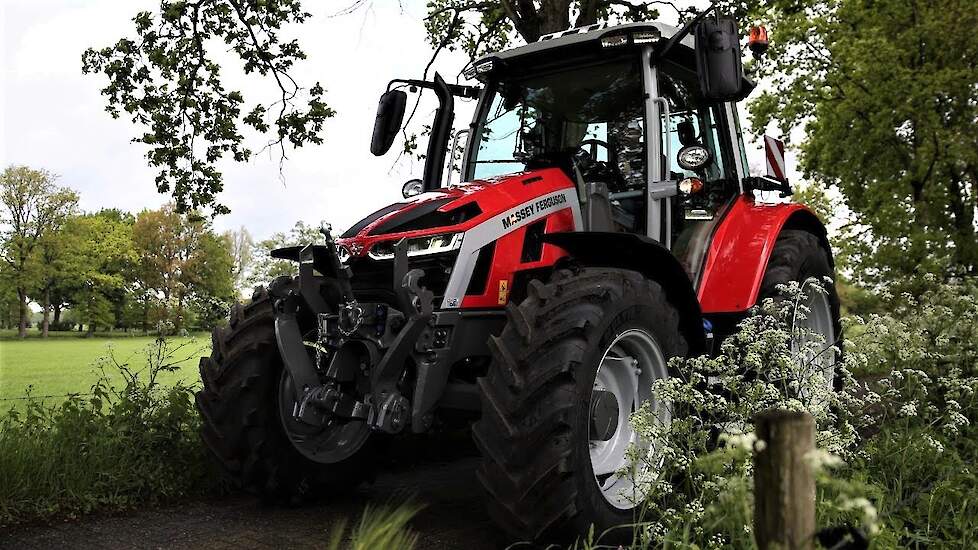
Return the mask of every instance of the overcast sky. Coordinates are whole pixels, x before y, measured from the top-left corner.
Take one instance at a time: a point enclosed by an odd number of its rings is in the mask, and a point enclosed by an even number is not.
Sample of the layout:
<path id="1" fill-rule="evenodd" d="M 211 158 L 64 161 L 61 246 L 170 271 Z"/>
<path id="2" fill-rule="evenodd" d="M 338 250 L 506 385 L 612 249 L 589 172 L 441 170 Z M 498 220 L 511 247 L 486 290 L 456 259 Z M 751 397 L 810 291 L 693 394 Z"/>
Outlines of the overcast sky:
<path id="1" fill-rule="evenodd" d="M 419 77 L 431 53 L 422 24 L 425 0 L 403 0 L 403 11 L 394 0 L 375 0 L 370 7 L 348 15 L 330 17 L 353 0 L 303 3 L 314 16 L 294 32 L 309 57 L 294 73 L 302 83 L 323 82 L 327 102 L 338 114 L 326 123 L 325 144 L 291 151 L 284 170 L 284 183 L 279 175 L 277 157 L 266 153 L 245 164 L 224 163 L 225 189 L 219 198 L 232 212 L 214 222 L 219 230 L 245 226 L 256 238 L 287 229 L 299 220 L 315 224 L 324 219 L 342 230 L 370 211 L 400 199 L 400 185 L 411 176 L 421 176 L 421 164 L 404 162 L 392 168 L 393 154 L 380 158 L 369 155 L 368 147 L 377 99 L 391 77 Z M 125 119 L 114 120 L 104 111 L 105 103 L 98 90 L 106 83 L 101 75 L 81 75 L 80 55 L 87 46 L 102 47 L 133 33 L 131 19 L 138 10 L 158 8 L 158 0 L 0 0 L 0 75 L 0 166 L 20 163 L 58 173 L 60 183 L 79 191 L 83 210 L 113 207 L 135 212 L 162 205 L 169 198 L 156 192 L 153 180 L 156 172 L 146 166 L 143 147 L 129 142 L 137 129 Z M 452 81 L 464 62 L 459 55 L 445 54 L 437 66 Z M 267 88 L 246 79 L 236 81 L 248 101 L 262 97 Z M 455 127 L 464 126 L 468 116 L 462 107 Z M 429 117 L 431 107 L 423 106 L 418 118 Z M 751 165 L 759 165 L 761 157 L 751 153 Z"/>

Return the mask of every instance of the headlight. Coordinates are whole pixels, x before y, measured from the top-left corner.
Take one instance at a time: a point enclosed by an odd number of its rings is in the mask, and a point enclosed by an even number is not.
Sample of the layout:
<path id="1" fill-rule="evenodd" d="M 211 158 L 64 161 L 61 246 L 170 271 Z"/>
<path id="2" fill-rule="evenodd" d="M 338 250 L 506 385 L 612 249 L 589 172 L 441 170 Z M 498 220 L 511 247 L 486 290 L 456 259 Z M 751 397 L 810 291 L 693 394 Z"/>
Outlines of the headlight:
<path id="1" fill-rule="evenodd" d="M 461 247 L 463 233 L 455 233 L 430 236 L 408 239 L 407 244 L 407 256 L 420 256 L 441 253 L 457 250 Z M 367 254 L 374 260 L 385 260 L 394 258 L 394 246 L 397 241 L 385 241 L 374 245 Z"/>
<path id="2" fill-rule="evenodd" d="M 677 161 L 680 167 L 686 170 L 694 171 L 699 170 L 707 166 L 711 159 L 711 154 L 709 150 L 702 146 L 698 145 L 693 145 L 682 148 L 677 156 Z"/>

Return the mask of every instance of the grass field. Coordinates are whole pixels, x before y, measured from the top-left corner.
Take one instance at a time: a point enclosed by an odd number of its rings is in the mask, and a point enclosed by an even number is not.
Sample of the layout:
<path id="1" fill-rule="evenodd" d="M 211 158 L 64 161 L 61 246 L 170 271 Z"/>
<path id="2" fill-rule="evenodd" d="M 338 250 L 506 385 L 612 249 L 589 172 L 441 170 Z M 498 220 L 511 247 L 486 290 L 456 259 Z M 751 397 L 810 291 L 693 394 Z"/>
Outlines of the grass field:
<path id="1" fill-rule="evenodd" d="M 87 393 L 99 375 L 95 367 L 96 359 L 108 354 L 110 346 L 118 363 L 127 363 L 135 370 L 146 366 L 145 349 L 153 344 L 155 338 L 146 336 L 105 336 L 93 338 L 70 337 L 63 334 L 45 341 L 38 338 L 23 340 L 0 339 L 0 408 L 5 409 L 7 404 L 15 404 L 12 398 L 24 397 L 27 386 L 32 385 L 34 395 L 63 395 L 69 393 Z M 163 373 L 158 380 L 162 383 L 172 384 L 179 380 L 192 383 L 198 379 L 197 365 L 199 356 L 209 353 L 210 339 L 207 335 L 201 334 L 193 337 L 171 338 L 171 345 L 187 344 L 177 353 L 176 358 L 183 359 L 180 370 L 172 373 Z M 121 374 L 114 372 L 108 372 L 114 380 L 122 380 Z"/>

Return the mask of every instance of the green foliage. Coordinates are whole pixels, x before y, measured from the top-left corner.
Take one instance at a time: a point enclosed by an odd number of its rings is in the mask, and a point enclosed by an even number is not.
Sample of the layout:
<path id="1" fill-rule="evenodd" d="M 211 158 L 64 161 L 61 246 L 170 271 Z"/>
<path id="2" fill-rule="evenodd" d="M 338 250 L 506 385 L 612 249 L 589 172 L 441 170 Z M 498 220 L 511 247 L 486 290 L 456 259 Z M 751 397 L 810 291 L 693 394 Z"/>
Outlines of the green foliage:
<path id="1" fill-rule="evenodd" d="M 235 296 L 231 242 L 227 237 L 217 235 L 205 219 L 180 214 L 173 206 L 168 205 L 159 210 L 145 210 L 137 216 L 133 229 L 133 243 L 138 259 L 132 272 L 132 278 L 140 304 L 141 324 L 147 324 L 151 321 L 165 320 L 173 323 L 178 332 L 196 323 L 208 328 L 215 326 L 222 321 Z"/>
<path id="2" fill-rule="evenodd" d="M 20 331 L 23 337 L 28 320 L 27 296 L 29 292 L 47 285 L 45 255 L 50 256 L 53 237 L 76 207 L 78 200 L 77 194 L 69 189 L 58 187 L 54 184 L 55 176 L 44 170 L 37 170 L 24 166 L 9 166 L 0 176 L 0 284 L 16 293 Z"/>
<path id="3" fill-rule="evenodd" d="M 148 145 L 147 161 L 160 170 L 155 181 L 159 192 L 171 192 L 179 212 L 211 207 L 214 213 L 226 213 L 230 210 L 216 201 L 216 196 L 223 188 L 223 177 L 216 164 L 227 155 L 240 163 L 249 159 L 252 153 L 242 132 L 245 127 L 270 136 L 266 147 L 278 147 L 284 160 L 286 143 L 294 147 L 320 143 L 324 122 L 335 114 L 322 100 L 324 89 L 318 83 L 305 90 L 289 74 L 296 62 L 307 58 L 296 39 L 288 40 L 281 36 L 284 27 L 306 21 L 309 17 L 298 0 L 161 0 L 158 12 L 139 12 L 134 18 L 136 38 L 120 38 L 113 46 L 86 50 L 82 57 L 83 73 L 104 73 L 109 83 L 101 90 L 107 101 L 106 110 L 116 119 L 124 113 L 147 130 L 132 141 Z M 219 59 L 231 51 L 236 56 L 245 75 L 255 74 L 274 83 L 279 93 L 272 103 L 247 103 L 241 91 L 225 89 Z M 306 106 L 298 104 L 307 95 Z"/>
<path id="4" fill-rule="evenodd" d="M 252 254 L 253 260 L 252 268 L 246 280 L 252 287 L 268 283 L 273 279 L 280 276 L 297 274 L 296 263 L 291 261 L 279 260 L 271 257 L 271 252 L 277 248 L 310 244 L 322 243 L 324 238 L 318 227 L 312 226 L 299 221 L 287 232 L 276 233 L 267 239 L 258 242 Z"/>
<path id="5" fill-rule="evenodd" d="M 70 274 L 70 304 L 80 320 L 87 324 L 90 332 L 94 332 L 97 327 L 112 327 L 116 320 L 114 302 L 126 290 L 126 273 L 136 258 L 132 243 L 132 217 L 121 216 L 117 211 L 108 210 L 92 214 L 74 216 L 67 221 L 60 243 L 66 251 L 65 268 Z"/>
<path id="6" fill-rule="evenodd" d="M 771 25 L 772 49 L 767 62 L 757 65 L 758 74 L 773 84 L 752 104 L 753 126 L 758 132 L 776 120 L 787 137 L 793 128 L 804 127 L 807 137 L 800 145 L 804 174 L 819 186 L 837 188 L 853 215 L 836 242 L 847 249 L 859 284 L 891 284 L 926 273 L 946 275 L 973 274 L 978 267 L 974 190 L 978 182 L 978 127 L 973 123 L 978 115 L 978 69 L 970 60 L 978 57 L 978 42 L 971 39 L 978 17 L 971 0 L 950 0 L 942 2 L 835 0 L 781 6 L 779 1 L 761 14 Z M 918 280 L 911 286 L 916 294 L 926 286 Z"/>
<path id="7" fill-rule="evenodd" d="M 98 510 L 121 510 L 146 502 L 156 502 L 214 491 L 214 476 L 198 437 L 198 417 L 193 407 L 192 390 L 183 384 L 163 388 L 157 381 L 160 375 L 175 370 L 182 353 L 196 353 L 196 348 L 184 349 L 187 344 L 174 346 L 160 337 L 143 351 L 144 362 L 139 364 L 119 363 L 111 354 L 102 361 L 103 376 L 92 388 L 92 396 L 71 398 L 55 405 L 45 405 L 41 400 L 29 399 L 24 408 L 12 409 L 0 419 L 0 524 L 16 523 L 48 517 L 70 515 Z M 124 385 L 117 387 L 108 374 L 113 369 L 123 376 Z"/>
<path id="8" fill-rule="evenodd" d="M 327 545 L 328 550 L 348 549 L 353 550 L 414 550 L 418 544 L 418 535 L 408 529 L 408 524 L 421 508 L 411 503 L 405 503 L 400 505 L 376 508 L 366 507 L 359 523 L 353 531 L 347 545 L 343 544 L 347 531 L 345 522 L 335 526 Z"/>
<path id="9" fill-rule="evenodd" d="M 851 524 L 872 532 L 874 548 L 957 548 L 974 546 L 978 525 L 973 497 L 978 474 L 971 470 L 978 456 L 974 424 L 978 417 L 978 369 L 974 347 L 978 289 L 969 283 L 938 284 L 931 278 L 932 289 L 921 296 L 880 297 L 893 303 L 893 314 L 847 319 L 844 363 L 836 365 L 846 381 L 844 390 L 820 399 L 794 393 L 790 364 L 794 355 L 785 343 L 791 334 L 785 316 L 800 302 L 797 298 L 770 303 L 741 324 L 740 333 L 724 343 L 721 356 L 678 361 L 674 366 L 680 376 L 656 384 L 655 392 L 682 413 L 666 425 L 646 408 L 633 415 L 632 424 L 649 439 L 660 442 L 657 454 L 636 460 L 666 460 L 650 483 L 651 496 L 638 530 L 643 543 L 684 547 L 755 547 L 751 536 L 752 488 L 750 453 L 759 443 L 750 431 L 755 412 L 773 407 L 808 410 L 816 418 L 818 452 L 809 457 L 818 474 L 817 514 L 819 527 Z M 789 297 L 798 296 L 803 287 L 784 288 Z"/>

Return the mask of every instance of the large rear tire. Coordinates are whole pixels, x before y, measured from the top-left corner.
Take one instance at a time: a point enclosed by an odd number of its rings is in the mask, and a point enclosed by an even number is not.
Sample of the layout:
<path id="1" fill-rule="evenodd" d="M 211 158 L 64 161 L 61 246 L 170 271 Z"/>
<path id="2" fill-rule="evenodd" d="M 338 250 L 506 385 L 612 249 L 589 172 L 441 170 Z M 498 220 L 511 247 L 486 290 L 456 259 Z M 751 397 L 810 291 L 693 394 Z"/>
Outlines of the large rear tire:
<path id="1" fill-rule="evenodd" d="M 629 542 L 642 494 L 624 478 L 608 473 L 608 465 L 620 459 L 618 442 L 652 443 L 637 441 L 628 423 L 627 412 L 650 398 L 653 378 L 668 376 L 668 359 L 686 354 L 687 345 L 679 330 L 679 315 L 658 284 L 633 271 L 605 268 L 586 268 L 575 272 L 560 270 L 547 285 L 534 280 L 525 302 L 508 308 L 508 323 L 500 336 L 491 338 L 492 364 L 487 376 L 479 380 L 483 413 L 472 432 L 484 458 L 477 475 L 489 496 L 489 512 L 493 519 L 514 539 L 557 543 L 585 533 L 592 524 L 597 535 L 613 528 L 601 542 Z M 669 404 L 652 402 L 657 412 L 668 418 Z M 630 501 L 621 500 L 618 490 L 639 493 Z"/>
<path id="2" fill-rule="evenodd" d="M 244 489 L 275 501 L 294 502 L 315 498 L 324 489 L 348 489 L 373 476 L 376 456 L 371 455 L 369 445 L 361 445 L 353 456 L 340 462 L 328 463 L 311 459 L 309 452 L 294 444 L 295 430 L 287 430 L 286 425 L 291 419 L 282 414 L 284 386 L 288 380 L 275 340 L 273 300 L 265 288 L 258 287 L 249 305 L 236 304 L 231 311 L 229 327 L 216 329 L 212 334 L 213 348 L 211 356 L 200 358 L 200 373 L 204 388 L 196 394 L 196 403 L 202 418 L 202 439 L 213 455 L 234 481 Z"/>

